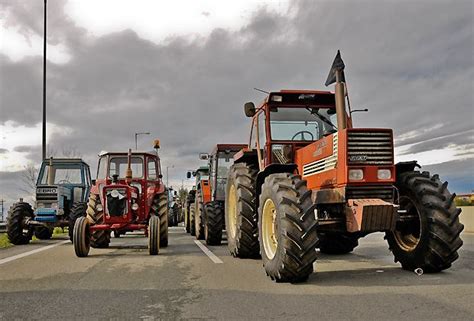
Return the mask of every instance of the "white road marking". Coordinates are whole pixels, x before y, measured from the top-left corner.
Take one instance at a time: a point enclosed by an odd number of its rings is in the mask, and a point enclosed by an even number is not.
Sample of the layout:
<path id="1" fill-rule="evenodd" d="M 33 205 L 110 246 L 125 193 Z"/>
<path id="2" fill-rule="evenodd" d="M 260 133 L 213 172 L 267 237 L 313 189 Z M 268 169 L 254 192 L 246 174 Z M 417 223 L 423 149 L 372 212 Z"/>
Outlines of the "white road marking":
<path id="1" fill-rule="evenodd" d="M 198 240 L 194 240 L 195 244 L 210 258 L 210 260 L 217 264 L 221 264 L 224 262 L 220 259 L 213 253 L 204 245 L 199 241 Z"/>
<path id="2" fill-rule="evenodd" d="M 19 259 L 28 256 L 53 248 L 66 243 L 70 243 L 70 241 L 69 240 L 65 240 L 63 241 L 46 246 L 33 250 L 16 255 L 2 259 L 0 259 L 0 265 Z"/>

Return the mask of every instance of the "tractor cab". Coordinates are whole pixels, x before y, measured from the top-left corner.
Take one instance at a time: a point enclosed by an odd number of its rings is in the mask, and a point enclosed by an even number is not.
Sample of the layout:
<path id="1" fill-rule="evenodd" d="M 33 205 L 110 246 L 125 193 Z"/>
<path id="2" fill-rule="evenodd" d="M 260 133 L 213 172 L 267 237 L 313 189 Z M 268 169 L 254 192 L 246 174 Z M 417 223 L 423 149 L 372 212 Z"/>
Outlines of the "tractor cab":
<path id="1" fill-rule="evenodd" d="M 210 167 L 209 179 L 211 191 L 211 199 L 214 201 L 225 201 L 225 189 L 229 167 L 233 164 L 234 160 L 233 158 L 236 153 L 248 145 L 242 144 L 217 144 L 209 156 L 209 169 Z"/>
<path id="2" fill-rule="evenodd" d="M 56 222 L 60 217 L 64 217 L 68 218 L 70 210 L 75 202 L 85 202 L 89 195 L 91 185 L 90 170 L 89 165 L 80 159 L 51 158 L 43 161 L 40 168 L 37 182 L 35 220 L 41 222 Z"/>

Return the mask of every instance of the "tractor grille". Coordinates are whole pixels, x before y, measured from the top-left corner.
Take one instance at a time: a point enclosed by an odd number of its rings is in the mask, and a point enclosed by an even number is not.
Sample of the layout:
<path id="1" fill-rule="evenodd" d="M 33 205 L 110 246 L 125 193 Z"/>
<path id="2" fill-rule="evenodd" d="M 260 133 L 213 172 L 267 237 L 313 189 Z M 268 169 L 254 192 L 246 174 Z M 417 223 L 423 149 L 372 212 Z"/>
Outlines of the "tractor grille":
<path id="1" fill-rule="evenodd" d="M 348 140 L 347 144 L 348 153 L 347 151 L 348 163 L 350 165 L 389 165 L 393 164 L 393 141 L 391 132 L 381 131 L 360 132 L 358 131 L 349 131 L 347 140 Z"/>
<path id="2" fill-rule="evenodd" d="M 346 200 L 351 199 L 381 199 L 389 202 L 393 202 L 394 198 L 394 187 L 391 185 L 379 185 L 377 186 L 352 186 L 346 188 Z"/>
<path id="3" fill-rule="evenodd" d="M 36 201 L 38 202 L 45 203 L 58 202 L 57 186 L 40 186 L 42 187 L 37 187 L 36 192 Z"/>

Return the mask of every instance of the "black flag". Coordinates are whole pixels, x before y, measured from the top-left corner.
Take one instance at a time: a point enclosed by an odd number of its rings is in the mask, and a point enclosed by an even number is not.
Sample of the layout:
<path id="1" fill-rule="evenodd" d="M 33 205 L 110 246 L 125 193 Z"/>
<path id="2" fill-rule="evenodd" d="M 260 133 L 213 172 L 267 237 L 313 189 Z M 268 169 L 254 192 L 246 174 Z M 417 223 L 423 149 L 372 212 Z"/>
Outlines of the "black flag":
<path id="1" fill-rule="evenodd" d="M 328 86 L 336 82 L 336 71 L 341 71 L 341 81 L 345 83 L 344 71 L 345 65 L 341 57 L 339 49 L 333 63 L 328 75 L 326 82 L 325 81 L 325 86 Z"/>

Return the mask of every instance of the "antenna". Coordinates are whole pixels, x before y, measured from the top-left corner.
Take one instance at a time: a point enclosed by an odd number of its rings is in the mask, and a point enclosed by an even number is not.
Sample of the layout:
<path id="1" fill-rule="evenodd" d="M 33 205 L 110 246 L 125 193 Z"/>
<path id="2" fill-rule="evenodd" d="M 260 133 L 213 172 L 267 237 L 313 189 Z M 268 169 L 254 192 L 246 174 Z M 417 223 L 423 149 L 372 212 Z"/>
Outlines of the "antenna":
<path id="1" fill-rule="evenodd" d="M 270 92 L 257 88 L 254 87 L 253 89 L 260 92 L 267 94 L 270 94 Z"/>

